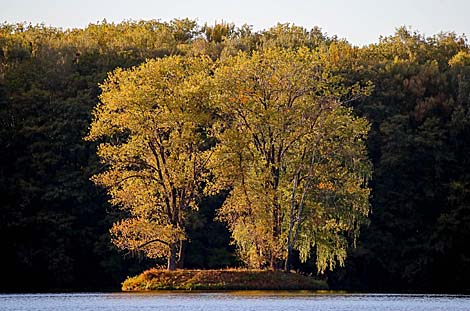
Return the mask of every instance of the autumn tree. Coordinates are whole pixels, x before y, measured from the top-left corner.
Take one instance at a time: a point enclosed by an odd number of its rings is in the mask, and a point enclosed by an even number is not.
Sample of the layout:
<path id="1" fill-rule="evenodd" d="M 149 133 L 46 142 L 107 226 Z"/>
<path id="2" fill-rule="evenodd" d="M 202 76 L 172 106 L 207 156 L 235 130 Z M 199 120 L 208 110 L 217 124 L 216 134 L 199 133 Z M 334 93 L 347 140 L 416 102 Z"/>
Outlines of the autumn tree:
<path id="1" fill-rule="evenodd" d="M 106 187 L 111 198 L 110 202 L 128 212 L 129 217 L 114 224 L 111 230 L 112 241 L 118 248 L 141 252 L 151 258 L 167 257 L 167 268 L 172 271 L 182 259 L 182 242 L 186 239 L 185 222 L 188 211 L 197 207 L 197 199 L 206 176 L 206 165 L 211 154 L 208 132 L 211 122 L 211 115 L 208 103 L 210 85 L 207 78 L 211 65 L 210 59 L 202 57 L 196 58 L 170 57 L 158 60 L 151 60 L 134 69 L 126 70 L 116 69 L 101 86 L 100 104 L 94 109 L 94 116 L 87 139 L 92 140 L 105 139 L 98 149 L 98 155 L 106 166 L 105 171 L 92 177 L 95 183 Z"/>
<path id="2" fill-rule="evenodd" d="M 215 73 L 215 80 L 219 93 L 214 97 L 225 120 L 219 126 L 218 145 L 213 167 L 217 187 L 228 187 L 232 189 L 219 214 L 219 218 L 227 222 L 241 257 L 249 266 L 259 268 L 270 266 L 273 270 L 283 266 L 289 271 L 294 250 L 300 252 L 300 258 L 303 262 L 315 253 L 318 272 L 334 268 L 336 262 L 344 263 L 349 238 L 357 238 L 361 224 L 365 223 L 369 212 L 369 190 L 366 185 L 371 169 L 366 153 L 364 142 L 369 127 L 365 119 L 353 117 L 350 109 L 344 107 L 341 101 L 349 94 L 349 100 L 368 91 L 357 86 L 348 89 L 342 86 L 339 80 L 326 71 L 320 55 L 307 48 L 292 49 L 268 48 L 262 51 L 249 54 L 242 53 L 228 59 Z"/>

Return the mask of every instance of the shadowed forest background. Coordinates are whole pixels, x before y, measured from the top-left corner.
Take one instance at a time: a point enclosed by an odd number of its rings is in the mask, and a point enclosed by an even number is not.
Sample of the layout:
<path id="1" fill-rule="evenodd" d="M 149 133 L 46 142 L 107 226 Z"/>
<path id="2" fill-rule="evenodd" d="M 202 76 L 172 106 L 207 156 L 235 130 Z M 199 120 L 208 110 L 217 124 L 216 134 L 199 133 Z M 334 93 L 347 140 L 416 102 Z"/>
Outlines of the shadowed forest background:
<path id="1" fill-rule="evenodd" d="M 111 70 L 139 65 L 147 59 L 176 55 L 208 55 L 214 60 L 245 51 L 271 46 L 293 48 L 305 46 L 323 53 L 332 71 L 341 77 L 346 85 L 371 81 L 374 86 L 373 94 L 350 103 L 357 115 L 366 117 L 372 124 L 367 144 L 374 170 L 371 184 L 372 191 L 370 224 L 364 227 L 356 248 L 350 249 L 346 267 L 324 275 L 332 288 L 377 291 L 416 291 L 469 292 L 470 270 L 470 166 L 468 154 L 470 150 L 470 51 L 466 38 L 447 33 L 426 37 L 403 28 L 398 29 L 394 36 L 382 38 L 380 43 L 357 48 L 342 40 L 327 36 L 317 28 L 310 30 L 288 25 L 278 25 L 266 31 L 254 32 L 247 26 L 236 27 L 230 24 L 198 25 L 192 20 L 174 20 L 170 22 L 151 21 L 91 24 L 86 29 L 66 30 L 42 26 L 4 24 L 0 26 L 0 198 L 1 291 L 90 290 L 115 289 L 127 277 L 156 264 L 152 261 L 118 252 L 110 242 L 109 229 L 115 221 L 123 216 L 121 211 L 109 205 L 104 189 L 97 188 L 89 178 L 103 169 L 96 155 L 96 144 L 84 141 L 91 121 L 91 111 L 98 101 L 100 86 Z M 215 212 L 223 203 L 224 195 L 203 198 L 199 212 L 191 217 L 185 268 L 225 268 L 239 265 L 225 224 L 214 221 Z M 293 263 L 297 270 L 315 274 L 315 264 Z"/>

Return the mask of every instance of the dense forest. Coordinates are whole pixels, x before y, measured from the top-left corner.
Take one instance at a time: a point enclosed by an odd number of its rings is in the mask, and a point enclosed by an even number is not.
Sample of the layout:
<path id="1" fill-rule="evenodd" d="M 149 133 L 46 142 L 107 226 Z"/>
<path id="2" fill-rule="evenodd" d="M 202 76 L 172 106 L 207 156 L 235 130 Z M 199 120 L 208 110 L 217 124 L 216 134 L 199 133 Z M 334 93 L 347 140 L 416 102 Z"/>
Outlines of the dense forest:
<path id="1" fill-rule="evenodd" d="M 367 119 L 371 125 L 367 141 L 368 154 L 373 166 L 369 223 L 363 226 L 355 247 L 350 247 L 344 267 L 322 275 L 332 288 L 377 291 L 413 291 L 464 292 L 470 290 L 470 251 L 466 246 L 470 236 L 470 164 L 467 155 L 470 145 L 470 51 L 466 38 L 448 32 L 429 37 L 400 27 L 393 36 L 381 38 L 379 43 L 357 48 L 344 40 L 328 36 L 317 28 L 310 30 L 290 25 L 280 24 L 268 30 L 256 32 L 248 26 L 237 27 L 231 24 L 200 25 L 187 19 L 168 22 L 150 21 L 90 24 L 86 29 L 64 30 L 41 25 L 3 24 L 0 29 L 0 170 L 1 220 L 0 224 L 2 291 L 89 290 L 116 289 L 125 278 L 155 265 L 155 261 L 118 250 L 112 243 L 109 230 L 116 221 L 126 216 L 122 211 L 110 205 L 105 190 L 94 185 L 90 178 L 104 170 L 96 152 L 97 142 L 83 139 L 89 132 L 93 111 L 101 92 L 100 85 L 115 68 L 132 68 L 150 59 L 172 56 L 189 56 L 206 55 L 214 61 L 227 59 L 241 51 L 249 55 L 265 49 L 307 49 L 316 52 L 329 71 L 345 86 L 370 85 L 371 93 L 346 102 L 356 116 Z M 199 212 L 189 215 L 187 232 L 190 242 L 185 249 L 184 268 L 223 268 L 243 265 L 236 255 L 226 226 L 214 218 L 226 199 L 225 192 L 199 198 Z M 295 270 L 316 274 L 315 264 L 293 261 Z"/>

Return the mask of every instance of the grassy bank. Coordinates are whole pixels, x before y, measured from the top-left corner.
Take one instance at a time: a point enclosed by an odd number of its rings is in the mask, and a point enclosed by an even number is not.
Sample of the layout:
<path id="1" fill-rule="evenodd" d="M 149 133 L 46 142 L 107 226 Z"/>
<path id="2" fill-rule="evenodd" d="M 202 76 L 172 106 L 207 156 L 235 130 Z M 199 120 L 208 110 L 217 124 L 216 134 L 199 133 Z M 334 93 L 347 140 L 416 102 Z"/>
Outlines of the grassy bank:
<path id="1" fill-rule="evenodd" d="M 319 280 L 306 276 L 294 273 L 277 272 L 261 270 L 190 270 L 182 270 L 170 271 L 154 269 L 150 269 L 136 276 L 131 277 L 124 281 L 122 288 L 123 291 L 175 290 L 314 290 L 327 289 L 328 285 L 325 281 Z"/>

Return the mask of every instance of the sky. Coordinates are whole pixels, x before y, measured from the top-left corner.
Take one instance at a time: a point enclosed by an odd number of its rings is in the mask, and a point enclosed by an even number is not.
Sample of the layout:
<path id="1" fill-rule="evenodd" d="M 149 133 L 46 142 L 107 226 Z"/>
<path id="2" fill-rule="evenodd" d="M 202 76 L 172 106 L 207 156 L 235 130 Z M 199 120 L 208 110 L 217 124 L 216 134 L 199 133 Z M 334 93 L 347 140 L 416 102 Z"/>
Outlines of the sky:
<path id="1" fill-rule="evenodd" d="M 67 28 L 82 28 L 105 19 L 109 22 L 119 22 L 125 20 L 157 19 L 163 21 L 168 21 L 175 18 L 185 18 L 196 19 L 200 25 L 205 23 L 212 24 L 217 21 L 233 22 L 238 26 L 249 24 L 256 30 L 266 29 L 279 23 L 290 23 L 310 29 L 317 25 L 329 35 L 336 35 L 356 45 L 363 45 L 378 42 L 379 37 L 393 34 L 398 26 L 406 26 L 428 36 L 443 32 L 452 31 L 459 35 L 464 34 L 470 35 L 470 0 L 326 0 L 207 0 L 128 0 L 0 0 L 0 22 L 16 23 L 20 22 L 43 23 L 48 26 Z"/>

